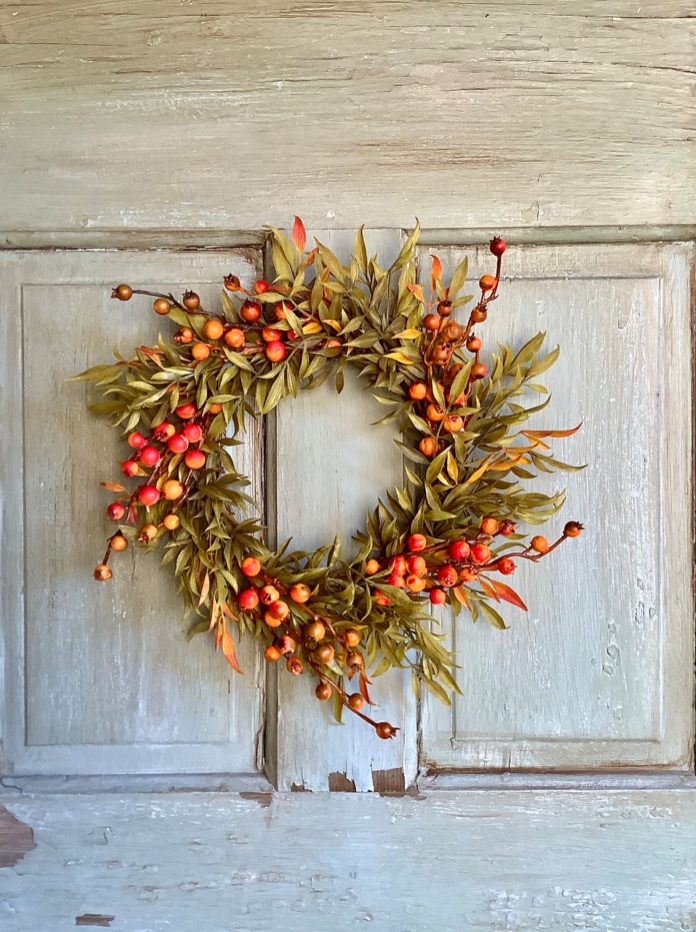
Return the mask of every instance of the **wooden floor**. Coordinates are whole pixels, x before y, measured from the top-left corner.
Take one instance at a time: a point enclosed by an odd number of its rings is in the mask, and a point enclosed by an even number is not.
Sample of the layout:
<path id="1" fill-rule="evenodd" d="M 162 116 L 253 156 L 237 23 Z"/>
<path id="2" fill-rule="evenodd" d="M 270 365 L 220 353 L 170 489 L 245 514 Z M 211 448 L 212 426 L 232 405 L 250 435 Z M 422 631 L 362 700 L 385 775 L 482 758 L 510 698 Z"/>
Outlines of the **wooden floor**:
<path id="1" fill-rule="evenodd" d="M 395 798 L 345 793 L 239 794 L 200 793 L 112 795 L 7 795 L 1 800 L 14 817 L 32 828 L 36 845 L 11 867 L 0 868 L 0 929 L 4 932 L 53 932 L 83 924 L 136 932 L 185 932 L 354 930 L 369 927 L 390 932 L 469 932 L 473 930 L 602 930 L 606 932 L 673 932 L 696 929 L 696 796 L 691 792 L 492 791 L 438 792 Z"/>

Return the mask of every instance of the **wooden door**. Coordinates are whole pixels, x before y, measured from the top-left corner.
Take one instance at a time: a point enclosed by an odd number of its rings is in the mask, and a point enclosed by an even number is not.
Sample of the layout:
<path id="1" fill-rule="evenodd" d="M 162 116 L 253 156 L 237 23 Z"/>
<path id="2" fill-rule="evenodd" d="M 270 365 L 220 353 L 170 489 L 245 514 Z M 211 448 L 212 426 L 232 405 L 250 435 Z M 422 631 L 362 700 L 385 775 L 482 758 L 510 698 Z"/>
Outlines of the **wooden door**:
<path id="1" fill-rule="evenodd" d="M 5 803 L 40 839 L 17 872 L 0 871 L 0 914 L 11 932 L 72 927 L 79 916 L 109 911 L 134 928 L 226 928 L 351 929 L 368 922 L 404 932 L 529 929 L 674 932 L 694 927 L 696 796 L 693 753 L 693 475 L 692 320 L 696 215 L 693 3 L 682 0 L 547 2 L 303 2 L 264 0 L 252 5 L 195 0 L 165 9 L 149 0 L 61 5 L 40 1 L 0 8 L 0 73 L 2 77 L 0 265 L 2 388 L 2 785 L 20 787 Z M 379 710 L 401 727 L 394 742 L 378 742 L 352 719 L 338 726 L 305 681 L 267 673 L 250 642 L 241 644 L 245 678 L 233 677 L 205 639 L 187 646 L 168 575 L 139 557 L 107 592 L 91 585 L 89 573 L 102 539 L 102 463 L 116 460 L 115 437 L 85 412 L 83 388 L 63 380 L 119 342 L 127 347 L 156 333 L 151 317 L 135 318 L 107 297 L 116 280 L 191 285 L 212 299 L 225 271 L 252 279 L 264 266 L 264 222 L 287 227 L 295 214 L 344 258 L 361 223 L 371 249 L 394 256 L 417 215 L 423 226 L 421 267 L 437 252 L 448 271 L 466 251 L 474 278 L 485 266 L 487 241 L 497 232 L 508 240 L 504 287 L 487 324 L 489 336 L 519 343 L 541 328 L 563 356 L 547 377 L 554 396 L 540 423 L 584 428 L 559 446 L 570 460 L 589 464 L 585 472 L 545 480 L 568 488 L 568 514 L 586 522 L 584 536 L 516 580 L 530 612 L 507 611 L 508 631 L 441 617 L 460 656 L 461 695 L 449 708 L 415 698 L 398 670 L 375 681 Z M 377 496 L 400 478 L 402 465 L 389 428 L 368 426 L 382 413 L 354 379 L 338 398 L 329 385 L 282 406 L 250 437 L 244 456 L 257 498 L 265 499 L 269 537 L 315 546 L 341 533 L 346 543 Z M 151 796 L 155 773 L 166 773 L 166 788 L 225 786 L 231 794 Z M 26 796 L 29 789 L 114 789 L 99 796 Z M 239 798 L 251 784 L 269 795 Z"/>

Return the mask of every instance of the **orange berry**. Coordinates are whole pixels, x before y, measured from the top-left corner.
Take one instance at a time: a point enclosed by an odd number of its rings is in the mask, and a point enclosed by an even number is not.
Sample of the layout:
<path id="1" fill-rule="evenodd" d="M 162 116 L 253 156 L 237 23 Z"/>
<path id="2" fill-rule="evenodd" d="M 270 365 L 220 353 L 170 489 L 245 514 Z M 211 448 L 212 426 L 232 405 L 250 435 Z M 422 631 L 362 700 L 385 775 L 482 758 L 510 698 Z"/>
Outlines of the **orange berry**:
<path id="1" fill-rule="evenodd" d="M 221 403 L 215 403 L 210 405 L 209 410 L 210 413 L 216 415 L 222 412 L 223 407 Z"/>
<path id="2" fill-rule="evenodd" d="M 350 695 L 348 701 L 348 705 L 350 709 L 354 711 L 358 711 L 362 708 L 364 704 L 364 700 L 362 696 L 358 693 L 354 693 Z"/>
<path id="3" fill-rule="evenodd" d="M 426 586 L 426 581 L 421 575 L 411 574 L 406 577 L 406 587 L 412 592 L 416 593 L 422 591 Z"/>
<path id="4" fill-rule="evenodd" d="M 473 582 L 477 579 L 478 573 L 475 569 L 468 567 L 464 567 L 461 571 L 460 576 L 460 580 L 465 583 L 469 583 Z"/>
<path id="5" fill-rule="evenodd" d="M 290 598 L 297 603 L 302 604 L 306 603 L 310 597 L 310 588 L 303 584 L 296 584 L 290 589 Z"/>
<path id="6" fill-rule="evenodd" d="M 208 358 L 210 354 L 209 347 L 205 344 L 199 342 L 194 344 L 191 349 L 191 353 L 194 359 L 198 361 L 202 361 Z"/>
<path id="7" fill-rule="evenodd" d="M 128 301 L 132 297 L 133 291 L 129 285 L 125 284 L 122 284 L 113 289 L 112 294 L 112 298 L 116 297 L 120 300 L 124 301 Z"/>
<path id="8" fill-rule="evenodd" d="M 230 348 L 238 348 L 243 346 L 245 342 L 245 332 L 238 328 L 232 328 L 224 334 L 224 341 Z"/>
<path id="9" fill-rule="evenodd" d="M 478 352 L 482 347 L 482 343 L 481 339 L 476 336 L 472 335 L 467 339 L 466 344 L 467 349 L 471 352 Z"/>
<path id="10" fill-rule="evenodd" d="M 263 604 L 267 606 L 271 606 L 275 602 L 279 600 L 279 593 L 276 587 L 272 585 L 265 585 L 260 591 L 260 598 Z"/>
<path id="11" fill-rule="evenodd" d="M 572 538 L 578 537 L 581 533 L 583 529 L 583 525 L 577 522 L 571 521 L 566 524 L 564 530 L 564 536 Z"/>
<path id="12" fill-rule="evenodd" d="M 314 652 L 315 659 L 323 664 L 329 664 L 334 658 L 335 653 L 333 647 L 327 643 L 319 645 Z"/>
<path id="13" fill-rule="evenodd" d="M 449 565 L 441 567 L 438 571 L 437 576 L 437 580 L 442 586 L 449 587 L 455 586 L 458 580 L 458 573 L 455 567 Z"/>
<path id="14" fill-rule="evenodd" d="M 353 647 L 357 646 L 360 642 L 361 638 L 360 632 L 355 629 L 347 629 L 344 635 L 344 641 L 345 645 L 349 647 Z"/>
<path id="15" fill-rule="evenodd" d="M 261 335 L 264 342 L 268 343 L 281 340 L 284 332 L 267 325 L 263 327 Z"/>
<path id="16" fill-rule="evenodd" d="M 297 676 L 303 674 L 303 665 L 301 659 L 297 657 L 290 657 L 286 662 L 286 667 L 289 672 L 293 675 Z"/>
<path id="17" fill-rule="evenodd" d="M 423 326 L 426 330 L 433 331 L 433 332 L 438 330 L 441 323 L 441 319 L 438 315 L 434 314 L 427 314 L 423 321 Z"/>
<path id="18" fill-rule="evenodd" d="M 423 382 L 412 383 L 408 390 L 409 395 L 412 400 L 422 400 L 426 397 L 427 387 Z"/>
<path id="19" fill-rule="evenodd" d="M 269 662 L 277 662 L 280 658 L 281 655 L 279 650 L 274 645 L 270 645 L 265 648 L 264 655 L 265 659 Z"/>
<path id="20" fill-rule="evenodd" d="M 163 298 L 159 298 L 154 301 L 153 306 L 156 313 L 160 315 L 166 315 L 170 312 L 171 308 L 169 301 Z"/>
<path id="21" fill-rule="evenodd" d="M 206 337 L 211 340 L 218 340 L 223 334 L 224 330 L 224 326 L 222 322 L 216 319 L 209 319 L 205 324 L 203 330 Z"/>
<path id="22" fill-rule="evenodd" d="M 94 578 L 98 581 L 106 581 L 112 578 L 113 574 L 110 568 L 105 564 L 99 564 L 94 571 Z"/>
<path id="23" fill-rule="evenodd" d="M 120 552 L 126 550 L 128 546 L 128 541 L 124 536 L 120 535 L 115 535 L 111 540 L 111 548 L 115 551 Z"/>
<path id="24" fill-rule="evenodd" d="M 437 422 L 442 421 L 445 417 L 445 413 L 439 405 L 435 404 L 429 404 L 426 411 L 427 417 L 432 421 Z"/>
<path id="25" fill-rule="evenodd" d="M 324 639 L 326 633 L 326 629 L 323 623 L 319 621 L 314 621 L 309 624 L 305 630 L 308 638 L 318 642 Z"/>
<path id="26" fill-rule="evenodd" d="M 242 573 L 248 577 L 253 577 L 259 574 L 261 567 L 260 561 L 254 557 L 247 557 L 242 561 L 241 568 Z"/>
<path id="27" fill-rule="evenodd" d="M 329 684 L 323 681 L 317 685 L 315 692 L 316 697 L 323 702 L 331 698 L 332 692 L 332 688 Z"/>
<path id="28" fill-rule="evenodd" d="M 193 311 L 197 310 L 200 304 L 200 298 L 195 292 L 191 291 L 186 291 L 183 297 L 183 301 L 182 302 L 187 309 Z"/>
<path id="29" fill-rule="evenodd" d="M 436 451 L 437 445 L 435 439 L 431 437 L 424 437 L 420 442 L 419 447 L 420 451 L 427 457 L 432 457 Z"/>
<path id="30" fill-rule="evenodd" d="M 482 363 L 476 363 L 471 370 L 471 375 L 473 379 L 480 379 L 484 378 L 487 374 L 487 366 Z"/>
<path id="31" fill-rule="evenodd" d="M 286 352 L 286 347 L 281 341 L 276 340 L 266 344 L 266 357 L 272 362 L 280 362 L 285 358 Z"/>
<path id="32" fill-rule="evenodd" d="M 346 657 L 346 665 L 349 667 L 361 667 L 364 662 L 362 655 L 358 652 L 349 652 Z"/>
<path id="33" fill-rule="evenodd" d="M 549 546 L 548 542 L 546 538 L 540 535 L 534 537 L 531 541 L 531 545 L 532 549 L 541 554 L 545 553 L 549 550 Z"/>
<path id="34" fill-rule="evenodd" d="M 376 725 L 376 735 L 381 739 L 390 739 L 394 737 L 397 731 L 397 729 L 388 722 L 381 722 Z"/>
<path id="35" fill-rule="evenodd" d="M 177 529 L 180 524 L 180 520 L 178 516 L 170 513 L 164 517 L 163 522 L 164 527 L 168 530 L 172 531 Z"/>
<path id="36" fill-rule="evenodd" d="M 201 450 L 195 449 L 196 450 L 191 450 L 186 454 L 184 462 L 188 468 L 196 470 L 201 469 L 205 464 L 206 460 L 206 456 Z"/>
<path id="37" fill-rule="evenodd" d="M 369 559 L 366 564 L 366 575 L 373 575 L 380 571 L 380 566 L 379 562 L 375 559 Z"/>
<path id="38" fill-rule="evenodd" d="M 484 517 L 481 523 L 481 530 L 484 534 L 491 535 L 495 534 L 498 530 L 498 523 L 496 519 L 490 516 L 488 517 Z"/>
<path id="39" fill-rule="evenodd" d="M 479 281 L 480 288 L 484 291 L 488 291 L 493 289 L 496 283 L 495 278 L 491 275 L 483 275 Z"/>
<path id="40" fill-rule="evenodd" d="M 240 314 L 243 320 L 247 322 L 255 322 L 261 317 L 262 311 L 261 306 L 257 303 L 248 301 L 244 301 L 240 310 Z"/>
<path id="41" fill-rule="evenodd" d="M 173 479 L 165 482 L 162 489 L 165 499 L 172 501 L 181 497 L 184 491 L 184 486 L 178 481 Z"/>
<path id="42" fill-rule="evenodd" d="M 267 625 L 272 628 L 275 628 L 281 625 L 282 623 L 281 619 L 277 618 L 269 609 L 264 614 L 264 619 Z"/>
<path id="43" fill-rule="evenodd" d="M 141 528 L 138 539 L 142 543 L 149 543 L 157 537 L 158 531 L 157 527 L 151 524 L 147 524 Z"/>
<path id="44" fill-rule="evenodd" d="M 460 432 L 463 426 L 463 420 L 461 416 L 457 415 L 446 415 L 443 426 L 445 431 L 450 432 Z"/>

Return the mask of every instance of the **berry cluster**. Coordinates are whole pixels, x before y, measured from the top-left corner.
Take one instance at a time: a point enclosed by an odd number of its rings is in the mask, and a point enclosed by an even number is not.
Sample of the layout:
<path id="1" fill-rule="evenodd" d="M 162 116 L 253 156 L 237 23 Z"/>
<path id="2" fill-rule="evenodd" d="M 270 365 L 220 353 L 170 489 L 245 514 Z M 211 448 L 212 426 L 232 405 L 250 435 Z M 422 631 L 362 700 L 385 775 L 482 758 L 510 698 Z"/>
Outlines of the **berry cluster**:
<path id="1" fill-rule="evenodd" d="M 178 326 L 171 341 L 137 349 L 134 358 L 91 369 L 75 378 L 94 382 L 106 400 L 91 406 L 122 429 L 131 453 L 120 465 L 122 475 L 137 482 L 131 492 L 118 483 L 101 483 L 119 496 L 108 506 L 107 517 L 119 524 L 94 575 L 100 582 L 112 578 L 109 557 L 135 543 L 147 548 L 164 547 L 163 565 L 172 563 L 188 610 L 208 616 L 194 625 L 192 633 L 209 631 L 231 666 L 239 671 L 230 623 L 262 640 L 268 663 L 284 662 L 290 675 L 314 674 L 318 700 L 333 698 L 336 717 L 346 708 L 374 727 L 379 738 L 392 738 L 398 729 L 361 711 L 370 704 L 368 668 L 377 676 L 392 666 L 412 668 L 414 689 L 421 683 L 445 702 L 447 689 L 458 689 L 451 672 L 455 660 L 432 629 L 431 606 L 449 604 L 456 613 L 463 607 L 501 628 L 506 625 L 491 603 L 503 600 L 525 610 L 524 601 L 499 578 L 513 575 L 518 560 L 537 561 L 582 530 L 582 524 L 569 521 L 554 544 L 538 534 L 527 542 L 517 523 L 545 521 L 562 507 L 563 495 L 548 496 L 524 490 L 519 481 L 535 478 L 529 469 L 574 469 L 550 457 L 546 439 L 576 432 L 525 429 L 526 418 L 546 404 L 524 409 L 513 400 L 527 389 L 539 391 L 538 375 L 556 360 L 556 351 L 539 360 L 542 334 L 516 352 L 503 345 L 490 373 L 481 358 L 482 340 L 474 328 L 485 321 L 499 286 L 505 242 L 496 236 L 489 248 L 497 260 L 496 272 L 479 278 L 480 298 L 462 324 L 454 313 L 472 298 L 458 296 L 468 274 L 465 260 L 444 286 L 440 261 L 433 257 L 428 300 L 416 280 L 414 259 L 418 228 L 408 239 L 395 263 L 385 271 L 369 258 L 360 230 L 351 267 L 345 267 L 321 243 L 307 253 L 305 229 L 296 217 L 291 243 L 277 230 L 271 231 L 276 281 L 257 280 L 248 291 L 233 274 L 225 277 L 221 314 L 204 311 L 198 294 L 187 290 L 181 298 L 118 285 L 111 296 L 125 303 L 140 293 L 154 298 L 153 310 Z M 355 535 L 360 551 L 349 561 L 341 557 L 340 541 L 312 552 L 267 549 L 257 519 L 239 517 L 250 499 L 237 487 L 246 484 L 227 451 L 250 409 L 250 397 L 262 415 L 299 388 L 313 388 L 334 372 L 338 392 L 348 363 L 369 380 L 377 400 L 394 408 L 382 421 L 401 416 L 404 455 L 417 469 L 407 467 L 408 485 L 389 494 L 368 517 L 366 530 Z"/>

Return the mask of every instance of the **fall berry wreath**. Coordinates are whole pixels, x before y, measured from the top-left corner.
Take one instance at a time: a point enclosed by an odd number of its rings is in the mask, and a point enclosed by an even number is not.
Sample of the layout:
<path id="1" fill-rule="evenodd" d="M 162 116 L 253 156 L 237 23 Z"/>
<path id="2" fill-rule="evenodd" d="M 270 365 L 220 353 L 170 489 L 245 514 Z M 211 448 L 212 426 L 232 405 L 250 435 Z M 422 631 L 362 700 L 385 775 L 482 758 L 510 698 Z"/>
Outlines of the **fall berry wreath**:
<path id="1" fill-rule="evenodd" d="M 452 673 L 455 658 L 444 647 L 428 608 L 448 602 L 457 614 L 464 606 L 475 621 L 480 615 L 496 627 L 507 627 L 493 604 L 504 600 L 525 610 L 523 600 L 498 577 L 511 577 L 519 560 L 537 561 L 583 528 L 570 521 L 554 544 L 539 534 L 527 542 L 516 521 L 538 525 L 559 511 L 565 499 L 524 490 L 523 483 L 536 477 L 532 470 L 574 469 L 550 457 L 547 438 L 569 436 L 576 431 L 530 430 L 523 425 L 550 400 L 524 408 L 518 401 L 528 392 L 546 392 L 536 381 L 557 359 L 558 350 L 539 356 L 545 334 L 538 334 L 516 353 L 506 344 L 492 358 L 491 372 L 481 360 L 482 340 L 473 329 L 484 323 L 499 286 L 504 240 L 493 238 L 489 248 L 497 261 L 495 273 L 479 279 L 480 297 L 463 325 L 452 314 L 474 298 L 460 295 L 468 275 L 465 259 L 445 286 L 439 260 L 433 256 L 428 300 L 417 282 L 414 255 L 420 228 L 411 233 L 394 264 L 386 270 L 367 254 L 361 228 L 348 268 L 320 242 L 307 253 L 305 229 L 296 217 L 291 240 L 270 227 L 275 283 L 261 280 L 248 292 L 232 274 L 224 279 L 221 315 L 204 311 L 196 294 L 188 290 L 181 299 L 118 285 L 111 296 L 126 302 L 136 293 L 154 296 L 154 310 L 179 325 L 171 340 L 160 337 L 155 347 L 138 346 L 132 359 L 95 367 L 74 378 L 94 382 L 103 399 L 90 407 L 122 430 L 132 451 L 120 469 L 138 483 L 131 493 L 118 483 L 101 483 L 119 496 L 106 511 L 118 526 L 94 575 L 97 580 L 110 580 L 109 557 L 136 542 L 148 551 L 164 545 L 163 565 L 173 564 L 187 609 L 205 617 L 194 622 L 191 635 L 209 630 L 231 666 L 239 672 L 230 622 L 265 642 L 266 661 L 285 659 L 288 672 L 297 676 L 309 668 L 318 679 L 316 698 L 332 701 L 338 719 L 344 706 L 372 725 L 381 739 L 393 737 L 397 729 L 388 722 L 375 722 L 360 710 L 370 704 L 368 670 L 376 677 L 391 667 L 410 668 L 417 696 L 422 684 L 444 703 L 457 685 Z M 230 450 L 248 415 L 269 413 L 283 397 L 319 386 L 333 373 L 339 393 L 348 363 L 367 379 L 376 400 L 392 409 L 379 423 L 399 419 L 408 483 L 380 501 L 355 539 L 360 550 L 350 561 L 341 555 L 340 540 L 311 552 L 291 551 L 288 541 L 275 552 L 264 546 L 259 520 L 239 514 L 251 500 L 242 490 L 248 481 L 236 471 Z M 358 690 L 349 692 L 348 682 L 357 676 Z"/>

